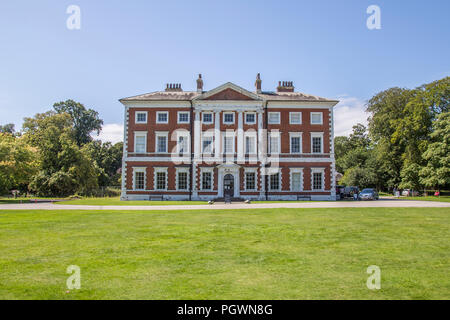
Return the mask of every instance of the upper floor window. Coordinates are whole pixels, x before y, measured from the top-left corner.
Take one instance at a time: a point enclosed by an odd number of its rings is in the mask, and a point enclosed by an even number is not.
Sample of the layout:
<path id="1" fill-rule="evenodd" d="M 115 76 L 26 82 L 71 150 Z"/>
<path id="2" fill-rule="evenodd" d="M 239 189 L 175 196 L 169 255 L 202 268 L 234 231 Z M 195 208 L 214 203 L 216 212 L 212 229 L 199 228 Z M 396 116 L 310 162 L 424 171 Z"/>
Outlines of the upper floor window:
<path id="1" fill-rule="evenodd" d="M 169 115 L 167 111 L 158 111 L 157 114 L 157 123 L 168 123 L 169 119 Z"/>
<path id="2" fill-rule="evenodd" d="M 137 153 L 146 153 L 147 137 L 147 132 L 135 132 L 135 141 L 134 152 Z"/>
<path id="3" fill-rule="evenodd" d="M 213 122 L 213 114 L 211 113 L 202 113 L 202 123 L 205 124 L 212 124 Z"/>
<path id="4" fill-rule="evenodd" d="M 187 135 L 179 135 L 178 138 L 178 145 L 177 143 L 178 152 L 179 154 L 183 154 L 189 152 L 189 148 L 188 144 L 189 138 Z"/>
<path id="5" fill-rule="evenodd" d="M 138 124 L 146 124 L 147 122 L 147 112 L 141 111 L 137 111 L 135 117 L 135 123 Z"/>
<path id="6" fill-rule="evenodd" d="M 254 113 L 246 113 L 245 116 L 245 123 L 248 124 L 255 124 L 256 122 L 256 114 Z"/>
<path id="7" fill-rule="evenodd" d="M 323 113 L 321 112 L 311 112 L 311 124 L 323 124 Z"/>
<path id="8" fill-rule="evenodd" d="M 246 136 L 245 139 L 245 153 L 248 154 L 256 154 L 256 137 L 254 136 Z"/>
<path id="9" fill-rule="evenodd" d="M 268 115 L 268 123 L 271 124 L 280 124 L 280 112 L 269 112 Z"/>
<path id="10" fill-rule="evenodd" d="M 156 132 L 156 152 L 159 153 L 167 153 L 168 151 L 168 133 L 166 132 Z"/>
<path id="11" fill-rule="evenodd" d="M 300 112 L 290 112 L 290 124 L 302 124 L 302 113 Z"/>
<path id="12" fill-rule="evenodd" d="M 234 136 L 224 136 L 224 147 L 223 145 L 224 153 L 227 154 L 233 154 L 234 152 Z"/>
<path id="13" fill-rule="evenodd" d="M 202 142 L 203 147 L 202 149 L 204 154 L 212 154 L 213 152 L 213 137 L 211 136 L 203 136 L 203 144 Z"/>
<path id="14" fill-rule="evenodd" d="M 189 112 L 178 112 L 178 123 L 181 124 L 189 123 L 189 120 L 190 116 Z"/>
<path id="15" fill-rule="evenodd" d="M 314 153 L 323 153 L 323 133 L 311 133 L 311 152 Z"/>
<path id="16" fill-rule="evenodd" d="M 234 113 L 230 112 L 225 112 L 223 115 L 224 118 L 223 119 L 224 124 L 234 124 Z"/>
<path id="17" fill-rule="evenodd" d="M 301 153 L 301 133 L 290 133 L 290 152 L 293 153 Z"/>
<path id="18" fill-rule="evenodd" d="M 279 132 L 274 132 L 276 133 L 271 132 L 270 134 L 269 141 L 269 153 L 272 154 L 276 154 L 280 153 L 280 137 Z"/>

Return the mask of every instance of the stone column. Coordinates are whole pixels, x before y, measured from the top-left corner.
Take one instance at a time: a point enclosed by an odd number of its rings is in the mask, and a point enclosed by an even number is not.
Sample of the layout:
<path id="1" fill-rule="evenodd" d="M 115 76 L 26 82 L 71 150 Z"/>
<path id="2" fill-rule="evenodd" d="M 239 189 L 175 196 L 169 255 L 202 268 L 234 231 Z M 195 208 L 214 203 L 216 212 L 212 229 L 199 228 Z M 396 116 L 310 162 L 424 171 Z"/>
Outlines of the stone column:
<path id="1" fill-rule="evenodd" d="M 238 163 L 243 162 L 244 162 L 244 140 L 243 121 L 243 111 L 238 111 L 238 120 L 237 139 L 237 159 Z"/>
<path id="2" fill-rule="evenodd" d="M 220 120 L 220 111 L 215 111 L 215 136 L 214 140 L 215 154 L 216 162 L 218 162 L 221 157 L 222 154 L 221 149 L 221 139 Z"/>
<path id="3" fill-rule="evenodd" d="M 259 172 L 260 174 L 259 178 L 260 184 L 260 198 L 263 199 L 265 195 L 265 166 L 266 160 L 267 144 L 266 137 L 264 133 L 263 124 L 263 110 L 258 110 L 258 160 L 260 164 L 260 168 Z"/>
<path id="4" fill-rule="evenodd" d="M 199 110 L 195 110 L 194 127 L 194 149 L 193 172 L 193 184 L 192 188 L 193 192 L 193 197 L 196 198 L 198 197 L 198 192 L 197 169 L 197 165 L 198 163 L 201 159 L 201 125 L 200 112 Z"/>

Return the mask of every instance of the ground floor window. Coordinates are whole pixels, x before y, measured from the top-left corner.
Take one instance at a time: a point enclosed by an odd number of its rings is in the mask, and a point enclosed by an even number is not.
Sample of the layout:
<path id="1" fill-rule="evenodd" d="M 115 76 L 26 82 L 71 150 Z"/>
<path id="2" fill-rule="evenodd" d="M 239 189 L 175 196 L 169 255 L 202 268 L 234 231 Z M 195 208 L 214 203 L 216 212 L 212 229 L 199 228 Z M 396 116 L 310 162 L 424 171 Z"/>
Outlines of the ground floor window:
<path id="1" fill-rule="evenodd" d="M 245 177 L 246 185 L 245 183 L 246 190 L 255 190 L 256 188 L 256 173 L 254 172 L 247 172 L 245 173 Z"/>
<path id="2" fill-rule="evenodd" d="M 164 172 L 157 172 L 156 175 L 156 189 L 159 190 L 165 190 L 166 188 L 166 173 Z"/>
<path id="3" fill-rule="evenodd" d="M 188 173 L 186 172 L 178 172 L 178 187 L 177 185 L 178 190 L 187 190 L 188 188 Z"/>
<path id="4" fill-rule="evenodd" d="M 301 172 L 293 172 L 292 175 L 292 191 L 301 191 L 302 188 L 301 183 L 302 178 L 301 176 Z"/>
<path id="5" fill-rule="evenodd" d="M 280 188 L 280 175 L 279 173 L 275 173 L 275 174 L 270 175 L 270 190 L 279 190 Z"/>
<path id="6" fill-rule="evenodd" d="M 145 173 L 142 171 L 139 171 L 135 172 L 135 189 L 138 190 L 144 190 L 145 188 Z"/>
<path id="7" fill-rule="evenodd" d="M 202 175 L 202 190 L 211 190 L 212 188 L 212 173 L 210 172 L 203 172 Z"/>
<path id="8" fill-rule="evenodd" d="M 314 172 L 313 175 L 313 190 L 322 190 L 323 188 L 323 173 L 321 172 Z"/>

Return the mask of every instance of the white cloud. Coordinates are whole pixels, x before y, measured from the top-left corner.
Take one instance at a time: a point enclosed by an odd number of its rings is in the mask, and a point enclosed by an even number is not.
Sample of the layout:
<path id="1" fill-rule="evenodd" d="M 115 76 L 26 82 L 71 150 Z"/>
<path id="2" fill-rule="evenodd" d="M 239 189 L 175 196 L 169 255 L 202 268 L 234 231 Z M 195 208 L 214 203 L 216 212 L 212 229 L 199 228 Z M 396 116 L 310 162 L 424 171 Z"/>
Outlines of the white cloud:
<path id="1" fill-rule="evenodd" d="M 118 142 L 122 142 L 123 140 L 124 129 L 122 124 L 105 124 L 102 129 L 99 136 L 95 135 L 94 134 L 92 138 L 101 140 L 103 142 L 110 142 L 114 144 Z"/>
<path id="2" fill-rule="evenodd" d="M 337 99 L 341 101 L 334 107 L 334 126 L 335 136 L 348 136 L 352 131 L 352 127 L 358 123 L 361 123 L 367 126 L 367 119 L 369 115 L 365 110 L 365 101 L 355 97 L 341 96 Z"/>

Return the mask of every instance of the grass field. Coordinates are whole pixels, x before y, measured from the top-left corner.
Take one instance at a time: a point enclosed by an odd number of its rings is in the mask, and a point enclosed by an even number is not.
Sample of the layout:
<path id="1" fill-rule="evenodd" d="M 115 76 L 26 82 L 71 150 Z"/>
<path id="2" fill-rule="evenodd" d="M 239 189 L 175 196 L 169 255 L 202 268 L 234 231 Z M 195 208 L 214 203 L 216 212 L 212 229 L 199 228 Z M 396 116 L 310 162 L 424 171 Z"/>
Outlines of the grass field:
<path id="1" fill-rule="evenodd" d="M 0 211 L 0 299 L 450 299 L 450 212 L 448 208 L 376 208 L 346 209 L 259 209 L 255 210 L 143 212 L 73 211 Z M 66 269 L 70 264 L 81 267 L 81 290 L 66 291 Z M 381 290 L 368 291 L 366 268 L 371 265 L 378 265 L 381 269 Z"/>
<path id="2" fill-rule="evenodd" d="M 429 201 L 447 202 L 450 202 L 450 196 L 442 196 L 438 197 L 432 196 L 423 197 L 425 196 L 421 196 L 417 197 L 405 197 L 400 199 L 412 200 Z"/>
<path id="3" fill-rule="evenodd" d="M 111 205 L 118 206 L 116 205 L 127 206 L 139 206 L 162 205 L 205 205 L 209 203 L 206 201 L 120 201 L 120 197 L 112 197 L 110 198 L 85 198 L 67 201 L 55 203 L 55 204 L 68 205 L 97 205 L 106 206 Z"/>

